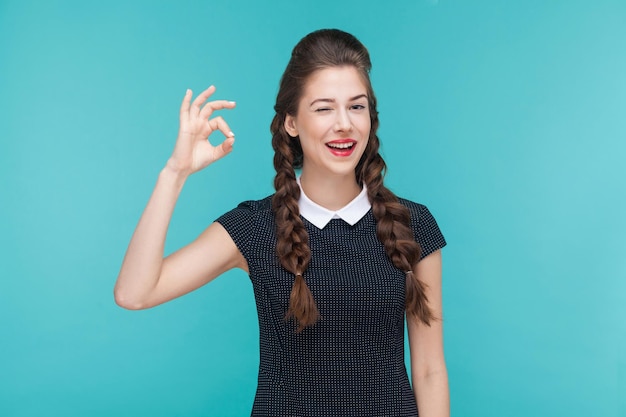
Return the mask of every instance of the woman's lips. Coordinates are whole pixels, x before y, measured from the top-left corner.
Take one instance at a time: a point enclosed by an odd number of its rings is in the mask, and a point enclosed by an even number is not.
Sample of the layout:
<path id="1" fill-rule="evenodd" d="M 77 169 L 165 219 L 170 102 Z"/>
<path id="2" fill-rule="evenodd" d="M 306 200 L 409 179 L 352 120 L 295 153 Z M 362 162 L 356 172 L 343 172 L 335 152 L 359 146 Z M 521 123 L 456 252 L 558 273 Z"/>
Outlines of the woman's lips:
<path id="1" fill-rule="evenodd" d="M 356 140 L 352 139 L 341 139 L 337 140 L 334 140 L 327 143 L 326 144 L 327 147 L 333 155 L 341 157 L 346 157 L 351 155 L 356 147 Z"/>

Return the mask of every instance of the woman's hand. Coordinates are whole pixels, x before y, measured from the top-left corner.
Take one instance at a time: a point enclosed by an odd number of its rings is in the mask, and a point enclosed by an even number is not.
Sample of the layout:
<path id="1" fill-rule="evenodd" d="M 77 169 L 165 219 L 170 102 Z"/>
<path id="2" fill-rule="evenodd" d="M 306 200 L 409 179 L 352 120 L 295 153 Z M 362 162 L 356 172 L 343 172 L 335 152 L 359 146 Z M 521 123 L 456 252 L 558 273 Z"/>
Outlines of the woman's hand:
<path id="1" fill-rule="evenodd" d="M 188 89 L 185 95 L 180 108 L 180 128 L 174 151 L 166 166 L 180 174 L 187 176 L 200 170 L 226 155 L 231 151 L 235 139 L 232 131 L 221 116 L 210 118 L 214 111 L 222 109 L 231 109 L 235 107 L 235 102 L 223 100 L 211 101 L 205 104 L 206 100 L 215 92 L 215 87 L 211 86 L 200 94 L 191 103 L 192 91 Z M 214 146 L 208 140 L 210 135 L 217 130 L 221 131 L 226 138 L 221 144 Z"/>

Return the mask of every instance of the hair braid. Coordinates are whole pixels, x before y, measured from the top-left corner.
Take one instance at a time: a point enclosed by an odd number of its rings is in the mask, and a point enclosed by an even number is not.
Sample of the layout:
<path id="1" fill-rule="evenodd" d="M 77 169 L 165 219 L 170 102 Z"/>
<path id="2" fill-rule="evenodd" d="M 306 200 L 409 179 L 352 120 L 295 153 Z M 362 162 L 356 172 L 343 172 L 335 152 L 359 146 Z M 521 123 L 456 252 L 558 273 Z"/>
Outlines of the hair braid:
<path id="1" fill-rule="evenodd" d="M 355 169 L 356 179 L 360 185 L 366 184 L 374 216 L 377 222 L 377 237 L 383 245 L 387 255 L 396 267 L 406 272 L 406 298 L 405 302 L 407 313 L 414 315 L 427 325 L 434 318 L 428 306 L 424 284 L 411 271 L 420 258 L 420 245 L 415 241 L 410 224 L 409 210 L 399 202 L 397 197 L 383 185 L 383 176 L 386 168 L 385 163 L 379 153 L 379 141 L 376 135 L 379 123 L 375 97 L 369 77 L 371 63 L 367 49 L 354 36 L 336 29 L 323 29 L 305 36 L 293 49 L 291 58 L 282 76 L 274 108 L 276 113 L 271 125 L 272 143 L 275 152 L 274 165 L 276 172 L 274 183 L 276 191 L 272 203 L 276 222 L 277 244 L 277 253 L 283 267 L 296 275 L 291 294 L 286 319 L 295 318 L 298 324 L 297 332 L 319 320 L 318 309 L 303 276 L 311 258 L 307 232 L 299 215 L 298 200 L 301 192 L 296 180 L 294 169 L 302 167 L 303 154 L 299 139 L 290 137 L 285 130 L 284 124 L 287 114 L 295 115 L 307 79 L 315 72 L 325 68 L 351 66 L 358 70 L 367 88 L 371 124 L 369 141 L 364 154 Z"/>
<path id="2" fill-rule="evenodd" d="M 395 266 L 406 273 L 406 288 L 405 303 L 407 313 L 414 315 L 427 325 L 435 318 L 430 310 L 425 292 L 426 286 L 413 272 L 414 265 L 420 260 L 421 248 L 415 240 L 410 224 L 410 215 L 408 209 L 400 203 L 395 195 L 383 185 L 383 178 L 386 168 L 386 164 L 378 152 L 379 142 L 376 135 L 372 134 L 362 162 L 357 168 L 361 181 L 367 185 L 368 196 L 372 205 L 372 212 L 377 221 L 377 236 L 383 245 L 387 255 Z M 377 125 L 377 116 L 375 117 Z"/>
<path id="3" fill-rule="evenodd" d="M 305 327 L 315 324 L 319 318 L 319 312 L 311 292 L 304 279 L 304 275 L 312 255 L 308 243 L 308 234 L 299 215 L 298 201 L 300 194 L 300 189 L 297 183 L 293 163 L 294 158 L 292 148 L 299 145 L 293 144 L 293 140 L 285 141 L 286 133 L 281 125 L 274 132 L 272 143 L 275 152 L 274 159 L 274 165 L 276 172 L 274 183 L 276 191 L 272 199 L 272 205 L 275 215 L 277 239 L 277 254 L 283 267 L 295 275 L 295 279 L 291 291 L 288 310 L 284 319 L 294 318 L 298 324 L 297 332 L 301 332 Z"/>

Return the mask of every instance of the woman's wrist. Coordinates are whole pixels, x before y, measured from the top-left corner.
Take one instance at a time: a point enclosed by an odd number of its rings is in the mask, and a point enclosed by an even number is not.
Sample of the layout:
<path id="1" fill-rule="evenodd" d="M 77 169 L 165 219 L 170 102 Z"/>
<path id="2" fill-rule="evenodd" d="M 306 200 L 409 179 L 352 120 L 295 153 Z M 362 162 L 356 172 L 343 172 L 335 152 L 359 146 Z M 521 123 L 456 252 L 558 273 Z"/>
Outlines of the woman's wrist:
<path id="1" fill-rule="evenodd" d="M 170 159 L 161 171 L 159 176 L 160 178 L 173 183 L 182 187 L 186 180 L 190 174 L 189 170 L 182 169 L 174 162 Z"/>

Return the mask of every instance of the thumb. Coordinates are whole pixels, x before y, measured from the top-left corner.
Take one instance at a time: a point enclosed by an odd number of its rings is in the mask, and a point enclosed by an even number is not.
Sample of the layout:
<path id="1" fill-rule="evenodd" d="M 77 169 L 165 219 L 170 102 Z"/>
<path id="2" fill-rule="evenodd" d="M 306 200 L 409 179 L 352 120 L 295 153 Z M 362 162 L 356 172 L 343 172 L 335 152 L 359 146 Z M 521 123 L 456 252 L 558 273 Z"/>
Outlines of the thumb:
<path id="1" fill-rule="evenodd" d="M 235 141 L 235 137 L 233 136 L 229 136 L 218 146 L 215 149 L 215 154 L 216 160 L 221 158 L 225 156 L 231 152 L 233 148 L 233 145 Z"/>

